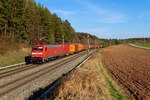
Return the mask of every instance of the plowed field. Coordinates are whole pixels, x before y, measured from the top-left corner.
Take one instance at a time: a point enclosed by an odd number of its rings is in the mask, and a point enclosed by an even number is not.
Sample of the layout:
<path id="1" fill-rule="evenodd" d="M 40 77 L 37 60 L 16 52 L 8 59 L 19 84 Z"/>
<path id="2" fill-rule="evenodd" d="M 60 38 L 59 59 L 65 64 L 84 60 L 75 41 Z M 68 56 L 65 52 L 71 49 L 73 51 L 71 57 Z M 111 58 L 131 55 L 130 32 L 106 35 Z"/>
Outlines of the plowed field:
<path id="1" fill-rule="evenodd" d="M 104 49 L 103 54 L 104 57 L 103 62 L 104 65 L 107 69 L 112 75 L 115 80 L 122 86 L 126 89 L 125 90 L 129 96 L 130 99 L 143 100 L 150 100 L 150 50 L 146 50 L 132 47 L 127 45 L 117 45 L 119 46 L 114 46 Z"/>

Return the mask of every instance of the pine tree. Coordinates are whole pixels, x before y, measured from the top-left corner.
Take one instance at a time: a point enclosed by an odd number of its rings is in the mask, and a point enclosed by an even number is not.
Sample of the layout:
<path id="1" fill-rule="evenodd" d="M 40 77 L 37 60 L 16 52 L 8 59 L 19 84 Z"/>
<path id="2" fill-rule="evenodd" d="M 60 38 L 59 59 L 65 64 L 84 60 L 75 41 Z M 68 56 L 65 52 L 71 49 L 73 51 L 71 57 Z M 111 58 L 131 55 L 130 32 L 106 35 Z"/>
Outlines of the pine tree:
<path id="1" fill-rule="evenodd" d="M 14 43 L 23 42 L 21 43 L 26 43 L 30 45 L 33 44 L 37 44 L 41 42 L 42 41 L 46 42 L 49 44 L 55 44 L 62 43 L 62 39 L 64 35 L 65 43 L 86 43 L 87 35 L 89 35 L 92 42 L 93 44 L 96 37 L 87 33 L 81 33 L 75 32 L 75 31 L 68 20 L 63 21 L 62 19 L 57 16 L 57 14 L 52 14 L 48 8 L 46 8 L 40 4 L 36 4 L 34 0 L 0 0 L 0 39 L 3 40 L 8 41 L 14 45 Z"/>

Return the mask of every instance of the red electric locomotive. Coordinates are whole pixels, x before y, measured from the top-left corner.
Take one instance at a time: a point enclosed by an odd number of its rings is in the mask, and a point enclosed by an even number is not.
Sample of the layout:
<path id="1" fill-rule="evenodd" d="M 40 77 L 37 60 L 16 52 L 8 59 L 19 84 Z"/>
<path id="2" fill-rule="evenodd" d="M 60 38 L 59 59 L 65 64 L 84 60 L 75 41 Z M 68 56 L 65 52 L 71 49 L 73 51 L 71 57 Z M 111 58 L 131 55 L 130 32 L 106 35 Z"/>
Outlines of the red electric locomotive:
<path id="1" fill-rule="evenodd" d="M 42 63 L 49 60 L 49 59 L 57 57 L 62 56 L 64 55 L 63 51 L 63 47 L 60 45 L 33 45 L 32 47 L 32 51 L 31 62 L 34 63 L 34 62 L 37 63 Z"/>

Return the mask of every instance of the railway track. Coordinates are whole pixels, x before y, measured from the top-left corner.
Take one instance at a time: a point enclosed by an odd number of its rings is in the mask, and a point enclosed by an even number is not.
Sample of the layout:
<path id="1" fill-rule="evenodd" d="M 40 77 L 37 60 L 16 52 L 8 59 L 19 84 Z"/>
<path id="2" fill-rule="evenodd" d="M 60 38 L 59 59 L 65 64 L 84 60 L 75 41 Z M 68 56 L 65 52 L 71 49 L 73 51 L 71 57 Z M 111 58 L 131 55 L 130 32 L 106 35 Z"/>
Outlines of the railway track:
<path id="1" fill-rule="evenodd" d="M 14 74 L 20 73 L 26 70 L 32 69 L 38 66 L 39 65 L 27 65 L 24 67 L 19 67 L 15 69 L 10 70 L 3 72 L 0 73 L 0 79 L 10 76 Z"/>
<path id="2" fill-rule="evenodd" d="M 0 85 L 0 98 L 5 95 L 19 88 L 20 87 L 21 87 L 26 84 L 29 83 L 34 80 L 46 74 L 47 73 L 54 73 L 58 70 L 55 70 L 61 67 L 63 67 L 63 65 L 71 63 L 82 56 L 86 54 L 86 52 L 81 52 L 80 54 L 76 54 L 71 57 L 70 57 L 67 59 L 62 60 L 57 62 L 58 63 L 55 63 L 50 66 L 48 66 L 42 69 L 26 75 L 11 81 L 4 84 Z M 32 69 L 37 67 L 37 65 L 33 65 L 31 66 L 25 67 L 21 69 L 18 69 L 5 72 L 1 73 L 0 74 L 0 79 L 7 78 L 7 77 L 15 74 L 20 73 L 27 70 Z"/>
<path id="3" fill-rule="evenodd" d="M 24 71 L 36 68 L 44 64 L 37 65 L 39 64 L 29 64 L 31 65 L 27 65 L 23 67 L 20 67 L 13 69 L 3 72 L 0 72 L 0 79 L 10 76 L 15 74 L 20 73 Z M 83 53 L 85 52 L 81 52 L 81 54 Z M 74 54 L 73 56 L 75 56 Z M 59 60 L 58 58 L 57 60 Z M 55 59 L 55 61 L 56 61 L 56 60 Z"/>
<path id="4" fill-rule="evenodd" d="M 92 55 L 89 55 L 89 56 L 75 67 L 67 73 L 62 76 L 62 77 L 57 80 L 50 86 L 45 89 L 43 89 L 45 90 L 41 92 L 39 96 L 33 97 L 35 96 L 30 96 L 29 100 L 33 100 L 31 99 L 36 100 L 42 100 L 50 95 L 54 90 L 55 89 L 61 84 L 61 81 L 74 71 L 79 68 L 87 61 L 91 58 Z"/>

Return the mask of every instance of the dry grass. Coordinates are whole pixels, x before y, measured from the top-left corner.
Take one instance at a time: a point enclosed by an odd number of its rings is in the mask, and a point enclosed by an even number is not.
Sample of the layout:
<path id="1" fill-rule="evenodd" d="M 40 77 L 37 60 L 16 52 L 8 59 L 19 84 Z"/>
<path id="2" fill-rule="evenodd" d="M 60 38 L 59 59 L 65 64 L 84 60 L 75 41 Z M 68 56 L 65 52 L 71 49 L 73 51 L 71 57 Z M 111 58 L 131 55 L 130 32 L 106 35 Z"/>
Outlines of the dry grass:
<path id="1" fill-rule="evenodd" d="M 109 92 L 108 88 L 104 83 L 105 80 L 103 76 L 100 76 L 100 73 L 97 67 L 99 58 L 99 55 L 95 54 L 85 65 L 74 72 L 65 80 L 62 83 L 58 88 L 52 95 L 50 99 L 61 100 L 112 100 L 112 98 Z"/>
<path id="2" fill-rule="evenodd" d="M 4 42 L 0 41 L 0 55 L 4 55 L 9 49 L 9 44 L 6 42 Z"/>
<path id="3" fill-rule="evenodd" d="M 29 55 L 31 51 L 30 48 L 25 48 L 24 49 L 25 45 L 26 44 L 18 43 L 13 44 L 13 45 L 6 41 L 0 41 L 0 67 L 9 65 L 18 63 L 23 62 L 24 62 L 24 60 L 25 56 Z"/>
<path id="4" fill-rule="evenodd" d="M 97 67 L 99 69 L 101 77 L 102 75 L 105 81 L 104 82 L 105 86 L 106 85 L 109 92 L 109 94 L 110 94 L 112 99 L 110 100 L 128 100 L 127 96 L 122 88 L 120 88 L 116 82 L 112 79 L 111 75 L 106 69 L 102 62 L 103 58 L 102 60 L 103 56 L 102 57 L 101 52 L 98 53 L 99 57 L 99 60 L 101 60 L 97 63 L 99 63 Z"/>
<path id="5" fill-rule="evenodd" d="M 25 56 L 28 56 L 30 54 L 31 50 L 28 48 L 24 48 L 17 50 L 7 51 L 5 54 L 1 55 L 0 53 L 0 67 L 9 65 L 18 63 L 26 61 L 25 60 Z"/>
<path id="6" fill-rule="evenodd" d="M 28 46 L 22 43 L 13 43 L 13 44 L 7 41 L 1 41 L 0 39 L 0 55 L 7 55 L 7 53 L 11 51 L 12 53 L 12 51 L 16 51 L 21 49 L 25 47 L 26 47 Z"/>

